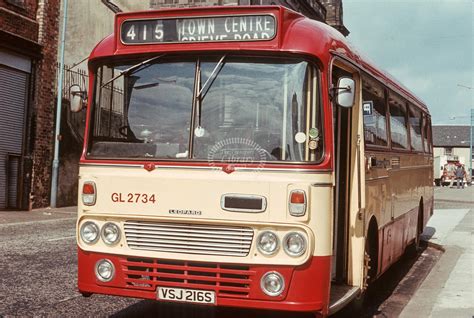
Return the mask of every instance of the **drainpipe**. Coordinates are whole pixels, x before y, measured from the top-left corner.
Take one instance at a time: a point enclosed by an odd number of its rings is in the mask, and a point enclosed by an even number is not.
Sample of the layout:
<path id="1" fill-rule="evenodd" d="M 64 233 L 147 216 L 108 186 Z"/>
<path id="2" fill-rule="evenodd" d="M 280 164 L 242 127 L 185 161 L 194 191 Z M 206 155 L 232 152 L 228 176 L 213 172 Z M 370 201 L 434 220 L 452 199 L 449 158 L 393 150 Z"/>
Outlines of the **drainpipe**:
<path id="1" fill-rule="evenodd" d="M 61 38 L 60 49 L 59 76 L 57 87 L 57 98 L 56 119 L 54 151 L 54 157 L 52 167 L 52 180 L 51 193 L 50 204 L 52 208 L 55 208 L 57 203 L 58 179 L 59 169 L 59 155 L 60 135 L 61 121 L 62 99 L 62 92 L 64 72 L 64 56 L 66 33 L 67 16 L 68 0 L 63 0 L 63 21 Z"/>

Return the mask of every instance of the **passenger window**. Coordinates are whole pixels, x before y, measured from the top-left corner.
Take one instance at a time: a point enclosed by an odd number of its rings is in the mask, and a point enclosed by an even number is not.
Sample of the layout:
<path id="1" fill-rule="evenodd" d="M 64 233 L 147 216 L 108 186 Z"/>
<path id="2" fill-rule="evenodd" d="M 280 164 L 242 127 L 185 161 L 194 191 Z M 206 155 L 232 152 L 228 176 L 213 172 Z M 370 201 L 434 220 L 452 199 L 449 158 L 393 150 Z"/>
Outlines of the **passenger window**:
<path id="1" fill-rule="evenodd" d="M 406 108 L 405 101 L 401 98 L 393 94 L 390 94 L 389 101 L 390 123 L 392 148 L 408 149 L 408 138 L 406 114 Z"/>
<path id="2" fill-rule="evenodd" d="M 387 146 L 387 134 L 386 111 L 384 92 L 383 86 L 368 78 L 363 78 L 363 89 L 362 94 L 363 100 L 364 130 L 365 145 Z"/>
<path id="3" fill-rule="evenodd" d="M 427 124 L 427 120 L 426 115 L 423 115 L 422 127 L 423 133 L 423 144 L 424 152 L 427 153 L 429 152 L 428 145 L 428 137 Z"/>
<path id="4" fill-rule="evenodd" d="M 409 119 L 410 127 L 411 145 L 411 149 L 415 151 L 421 152 L 423 151 L 422 130 L 422 113 L 418 110 L 414 108 L 416 106 L 410 105 Z"/>
<path id="5" fill-rule="evenodd" d="M 430 130 L 431 125 L 430 121 L 426 115 L 423 118 L 423 133 L 424 147 L 425 153 L 430 153 L 432 152 L 431 145 L 431 128 Z"/>

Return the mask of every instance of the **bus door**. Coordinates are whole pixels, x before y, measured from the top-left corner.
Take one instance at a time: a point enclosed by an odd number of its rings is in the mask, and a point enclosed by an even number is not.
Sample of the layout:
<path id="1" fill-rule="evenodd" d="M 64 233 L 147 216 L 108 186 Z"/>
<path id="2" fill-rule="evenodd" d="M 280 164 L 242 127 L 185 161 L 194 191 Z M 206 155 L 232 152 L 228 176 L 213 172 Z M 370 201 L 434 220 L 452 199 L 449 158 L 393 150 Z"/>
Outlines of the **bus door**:
<path id="1" fill-rule="evenodd" d="M 331 79 L 333 102 L 334 143 L 335 165 L 334 225 L 333 236 L 333 258 L 332 279 L 334 283 L 345 284 L 348 280 L 350 243 L 349 233 L 351 210 L 360 209 L 361 194 L 358 195 L 351 190 L 361 191 L 360 185 L 353 189 L 355 183 L 360 184 L 360 165 L 357 168 L 357 162 L 361 161 L 355 157 L 362 155 L 359 153 L 358 114 L 358 107 L 347 108 L 337 105 L 335 97 L 338 89 L 338 80 L 342 77 L 348 77 L 356 80 L 355 71 L 351 71 L 349 68 L 333 66 L 332 75 Z M 357 106 L 358 96 L 356 93 L 355 105 Z"/>

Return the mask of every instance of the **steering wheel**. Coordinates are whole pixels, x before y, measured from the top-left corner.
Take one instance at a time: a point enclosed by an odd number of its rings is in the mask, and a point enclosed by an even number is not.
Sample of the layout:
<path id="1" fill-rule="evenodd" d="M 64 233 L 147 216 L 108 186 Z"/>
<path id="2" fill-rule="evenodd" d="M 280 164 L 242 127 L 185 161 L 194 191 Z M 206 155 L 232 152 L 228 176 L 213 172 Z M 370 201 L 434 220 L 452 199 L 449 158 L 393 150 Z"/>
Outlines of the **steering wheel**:
<path id="1" fill-rule="evenodd" d="M 258 151 L 259 153 L 262 152 L 264 153 L 267 158 L 267 159 L 272 160 L 276 159 L 275 158 L 269 151 L 261 147 L 260 148 Z"/>

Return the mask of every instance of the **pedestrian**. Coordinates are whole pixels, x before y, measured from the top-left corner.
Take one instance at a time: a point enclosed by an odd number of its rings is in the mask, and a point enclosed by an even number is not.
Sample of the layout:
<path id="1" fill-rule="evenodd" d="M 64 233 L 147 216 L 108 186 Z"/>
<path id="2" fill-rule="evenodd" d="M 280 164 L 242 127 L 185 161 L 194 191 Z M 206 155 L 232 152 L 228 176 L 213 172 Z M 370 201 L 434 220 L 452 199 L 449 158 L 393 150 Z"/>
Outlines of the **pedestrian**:
<path id="1" fill-rule="evenodd" d="M 464 188 L 464 184 L 463 180 L 466 172 L 465 172 L 464 168 L 460 163 L 455 170 L 455 175 L 457 182 L 457 189 L 459 189 L 461 183 L 463 190 Z"/>

